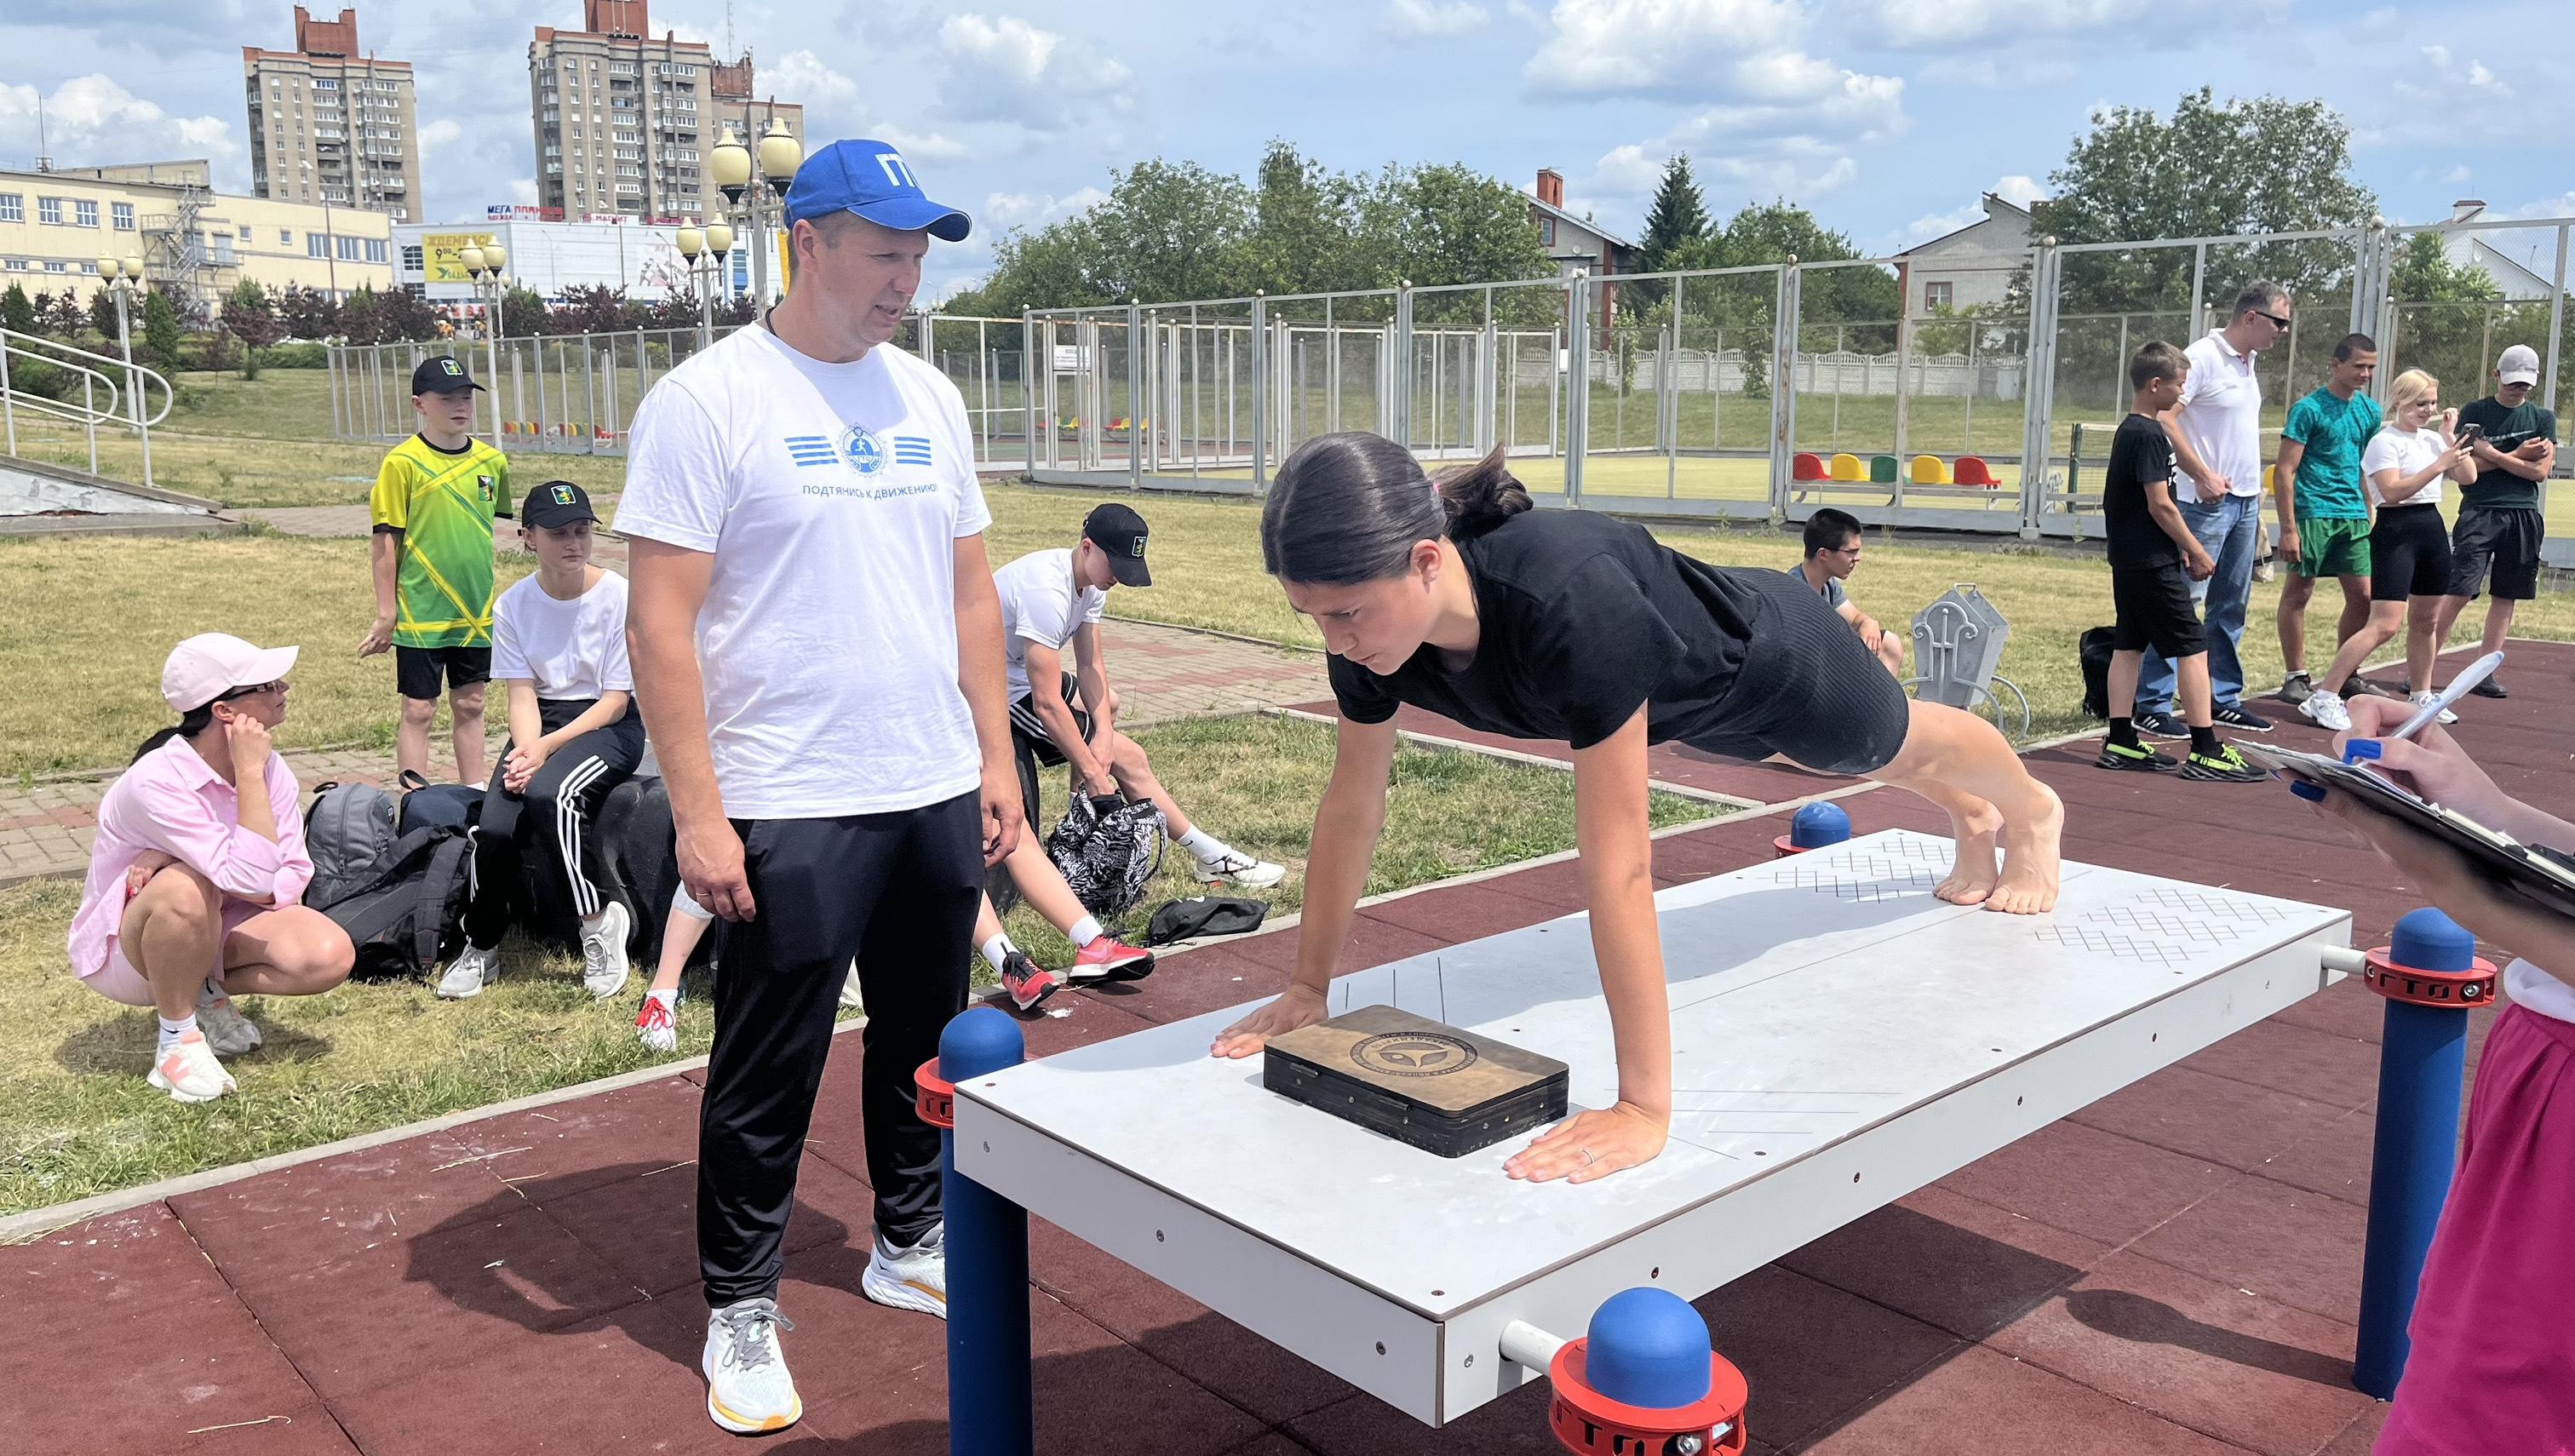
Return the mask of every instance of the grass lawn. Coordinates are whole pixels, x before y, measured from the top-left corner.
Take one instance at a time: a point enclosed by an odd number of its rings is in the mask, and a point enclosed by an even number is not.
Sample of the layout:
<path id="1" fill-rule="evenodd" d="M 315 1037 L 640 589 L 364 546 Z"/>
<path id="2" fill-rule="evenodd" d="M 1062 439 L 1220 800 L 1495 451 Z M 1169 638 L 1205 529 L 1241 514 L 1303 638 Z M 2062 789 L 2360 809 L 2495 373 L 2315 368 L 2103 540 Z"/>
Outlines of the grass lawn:
<path id="1" fill-rule="evenodd" d="M 613 1002 L 596 1002 L 580 989 L 577 963 L 512 939 L 500 981 L 472 1002 L 440 1003 L 417 981 L 355 984 L 312 998 L 245 998 L 243 1005 L 267 1033 L 266 1048 L 231 1062 L 242 1094 L 187 1107 L 146 1086 L 154 1023 L 149 1011 L 117 1005 L 84 989 L 64 968 L 64 935 L 79 898 L 77 883 L 51 880 L 0 892 L 0 1214 L 266 1155 L 631 1069 L 655 1059 L 634 1041 L 631 1024 L 641 982 Z M 1404 745 L 1395 760 L 1387 826 L 1367 887 L 1377 893 L 1572 846 L 1571 775 L 1474 754 Z M 1270 896 L 1279 914 L 1297 906 L 1311 811 L 1330 767 L 1331 729 L 1298 721 L 1248 717 L 1145 728 L 1137 734 L 1184 803 L 1241 848 L 1289 864 L 1290 874 Z M 1023 907 L 1013 912 L 1013 935 L 1045 961 L 1064 964 L 1072 948 Z M 704 985 L 693 985 L 682 1006 L 680 1055 L 704 1052 L 711 1032 Z M 1200 891 L 1180 872 L 1187 853 L 1173 850 L 1146 903 Z M 1656 825 L 1704 817 L 1710 806 L 1674 795 L 1653 795 Z M 1049 783 L 1046 802 L 1061 812 L 1061 783 Z M 1165 973 L 1190 974 L 1186 957 Z"/>

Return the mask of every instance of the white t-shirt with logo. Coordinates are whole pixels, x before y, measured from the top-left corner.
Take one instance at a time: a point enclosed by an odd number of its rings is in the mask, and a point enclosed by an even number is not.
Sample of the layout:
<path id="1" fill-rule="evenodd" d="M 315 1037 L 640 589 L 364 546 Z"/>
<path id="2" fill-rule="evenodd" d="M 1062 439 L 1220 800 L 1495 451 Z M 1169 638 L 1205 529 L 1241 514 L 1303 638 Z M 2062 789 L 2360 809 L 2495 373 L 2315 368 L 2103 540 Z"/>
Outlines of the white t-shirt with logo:
<path id="1" fill-rule="evenodd" d="M 747 818 L 803 818 L 901 810 L 943 801 L 979 786 L 981 751 L 961 689 L 954 603 L 954 541 L 982 533 L 991 520 L 973 468 L 966 412 L 956 386 L 920 360 L 887 346 L 845 365 L 807 358 L 761 327 L 744 327 L 660 380 L 637 411 L 615 531 L 713 555 L 711 586 L 696 625 L 712 755 L 727 814 Z"/>
<path id="2" fill-rule="evenodd" d="M 2408 433 L 2390 426 L 2376 433 L 2365 447 L 2360 465 L 2368 502 L 2373 506 L 2386 505 L 2375 479 L 2380 472 L 2395 470 L 2400 480 L 2426 468 L 2450 448 L 2437 432 L 2428 428 Z M 2397 504 L 2401 506 L 2437 505 L 2442 498 L 2443 478 L 2438 477 Z"/>
<path id="3" fill-rule="evenodd" d="M 2181 432 L 2206 468 L 2227 478 L 2231 496 L 2252 497 L 2261 495 L 2263 468 L 2261 453 L 2261 389 L 2254 367 L 2256 355 L 2236 352 L 2219 331 L 2213 331 L 2184 350 L 2190 367 L 2175 417 Z M 2194 484 L 2176 472 L 2176 500 L 2193 503 L 2198 499 Z"/>
<path id="4" fill-rule="evenodd" d="M 1072 549 L 1040 551 L 1016 560 L 994 574 L 1004 625 L 1007 670 L 1013 701 L 1034 691 L 1026 665 L 1026 647 L 1031 641 L 1060 652 L 1082 625 L 1099 623 L 1103 618 L 1108 590 L 1101 588 L 1074 589 Z"/>
<path id="5" fill-rule="evenodd" d="M 600 581 L 578 597 L 566 602 L 549 596 L 534 573 L 503 592 L 494 606 L 491 672 L 495 680 L 531 680 L 541 701 L 595 701 L 606 691 L 633 692 L 633 683 L 625 634 L 629 584 L 620 574 L 603 570 Z"/>

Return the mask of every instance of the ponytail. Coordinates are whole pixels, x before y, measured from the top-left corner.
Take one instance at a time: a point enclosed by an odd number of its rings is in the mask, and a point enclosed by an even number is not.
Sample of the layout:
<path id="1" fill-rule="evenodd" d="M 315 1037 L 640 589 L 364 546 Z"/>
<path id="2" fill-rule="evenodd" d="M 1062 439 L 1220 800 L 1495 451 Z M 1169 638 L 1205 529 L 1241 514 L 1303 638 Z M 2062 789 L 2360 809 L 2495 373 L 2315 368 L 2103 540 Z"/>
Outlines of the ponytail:
<path id="1" fill-rule="evenodd" d="M 1368 432 L 1346 432 L 1309 439 L 1282 465 L 1263 513 L 1261 532 L 1266 573 L 1284 581 L 1344 587 L 1402 575 L 1416 543 L 1426 540 L 1470 541 L 1533 505 L 1528 493 L 1508 472 L 1500 446 L 1475 463 L 1444 469 L 1433 481 L 1406 449 Z"/>
<path id="2" fill-rule="evenodd" d="M 212 705 L 208 704 L 189 711 L 177 725 L 163 728 L 145 738 L 129 762 L 136 761 L 177 737 L 192 738 L 213 725 Z"/>

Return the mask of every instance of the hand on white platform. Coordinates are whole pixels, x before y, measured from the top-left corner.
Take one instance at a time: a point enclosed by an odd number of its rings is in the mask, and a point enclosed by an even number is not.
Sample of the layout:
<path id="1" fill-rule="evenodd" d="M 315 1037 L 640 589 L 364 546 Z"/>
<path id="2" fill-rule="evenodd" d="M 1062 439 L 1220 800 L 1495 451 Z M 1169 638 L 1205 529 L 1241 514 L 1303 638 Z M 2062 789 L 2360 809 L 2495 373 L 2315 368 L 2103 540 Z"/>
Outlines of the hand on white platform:
<path id="1" fill-rule="evenodd" d="M 1608 1109 L 1585 1109 L 1559 1123 L 1506 1162 L 1503 1168 L 1511 1178 L 1545 1182 L 1560 1177 L 1572 1182 L 1586 1182 L 1650 1160 L 1661 1152 L 1667 1137 L 1668 1117 L 1623 1101 Z"/>
<path id="2" fill-rule="evenodd" d="M 1238 1059 L 1261 1052 L 1269 1038 L 1325 1020 L 1327 1014 L 1323 995 L 1292 984 L 1289 989 L 1218 1034 L 1212 1048 L 1212 1055 Z"/>

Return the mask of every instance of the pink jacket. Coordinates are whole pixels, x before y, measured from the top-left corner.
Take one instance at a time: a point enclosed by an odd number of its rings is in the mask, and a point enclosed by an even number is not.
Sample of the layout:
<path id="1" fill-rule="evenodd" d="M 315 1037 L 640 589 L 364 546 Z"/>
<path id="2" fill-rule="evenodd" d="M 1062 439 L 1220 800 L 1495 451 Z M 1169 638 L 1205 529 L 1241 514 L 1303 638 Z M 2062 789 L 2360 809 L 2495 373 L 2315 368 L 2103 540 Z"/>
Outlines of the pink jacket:
<path id="1" fill-rule="evenodd" d="M 97 809 L 97 828 L 81 904 L 69 932 L 69 955 L 76 974 L 86 979 L 106 968 L 108 942 L 117 935 L 126 903 L 124 877 L 145 848 L 159 849 L 204 875 L 229 897 L 268 897 L 273 905 L 295 904 L 315 873 L 303 838 L 298 782 L 281 755 L 271 752 L 263 776 L 280 838 L 274 843 L 239 827 L 237 793 L 185 739 L 175 737 L 131 765 L 109 789 Z"/>

